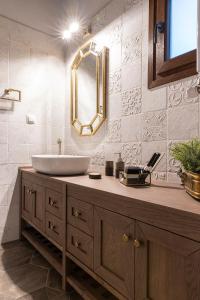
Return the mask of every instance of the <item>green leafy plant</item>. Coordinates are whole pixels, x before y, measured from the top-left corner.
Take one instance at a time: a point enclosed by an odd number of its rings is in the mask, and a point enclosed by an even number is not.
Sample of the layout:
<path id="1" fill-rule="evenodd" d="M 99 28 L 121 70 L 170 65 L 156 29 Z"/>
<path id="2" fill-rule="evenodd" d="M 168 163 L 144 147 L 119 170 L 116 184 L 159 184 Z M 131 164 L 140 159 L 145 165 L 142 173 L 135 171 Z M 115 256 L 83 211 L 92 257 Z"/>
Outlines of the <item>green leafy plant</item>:
<path id="1" fill-rule="evenodd" d="M 198 139 L 194 139 L 190 141 L 183 143 L 178 143 L 172 146 L 170 150 L 170 152 L 173 158 L 180 162 L 183 167 L 186 171 L 190 171 L 194 173 L 200 173 L 200 140 Z"/>

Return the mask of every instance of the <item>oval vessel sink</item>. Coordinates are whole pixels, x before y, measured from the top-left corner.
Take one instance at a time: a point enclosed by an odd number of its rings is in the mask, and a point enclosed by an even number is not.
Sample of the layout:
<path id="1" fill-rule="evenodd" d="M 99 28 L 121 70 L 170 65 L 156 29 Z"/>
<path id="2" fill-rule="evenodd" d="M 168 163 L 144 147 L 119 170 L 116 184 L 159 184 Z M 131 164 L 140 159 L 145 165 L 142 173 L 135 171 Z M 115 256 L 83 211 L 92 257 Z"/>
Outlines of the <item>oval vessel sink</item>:
<path id="1" fill-rule="evenodd" d="M 73 175 L 84 174 L 87 170 L 89 165 L 90 157 L 86 156 L 61 155 L 33 155 L 32 158 L 32 165 L 35 170 L 39 172 L 51 175 Z"/>

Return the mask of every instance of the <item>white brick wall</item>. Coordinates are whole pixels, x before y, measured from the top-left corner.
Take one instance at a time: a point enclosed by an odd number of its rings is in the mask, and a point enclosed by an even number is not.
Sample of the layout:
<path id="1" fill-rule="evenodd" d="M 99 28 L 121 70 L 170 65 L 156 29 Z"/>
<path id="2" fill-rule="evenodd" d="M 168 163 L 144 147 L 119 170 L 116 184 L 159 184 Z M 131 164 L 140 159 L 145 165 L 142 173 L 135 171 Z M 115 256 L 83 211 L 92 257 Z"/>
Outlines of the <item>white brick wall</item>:
<path id="1" fill-rule="evenodd" d="M 0 242 L 6 242 L 18 238 L 19 226 L 19 206 L 16 187 L 16 178 L 18 166 L 32 163 L 30 159 L 32 154 L 51 152 L 58 137 L 63 137 L 63 130 L 59 124 L 64 124 L 64 112 L 63 108 L 65 99 L 65 71 L 63 49 L 54 39 L 4 18 L 0 16 L 0 94 L 2 94 L 4 89 L 10 87 L 22 90 L 22 103 L 15 103 L 13 107 L 10 102 L 0 101 Z M 35 125 L 26 125 L 26 114 L 29 113 L 35 115 L 37 121 Z M 9 110 L 1 110 L 3 108 Z"/>

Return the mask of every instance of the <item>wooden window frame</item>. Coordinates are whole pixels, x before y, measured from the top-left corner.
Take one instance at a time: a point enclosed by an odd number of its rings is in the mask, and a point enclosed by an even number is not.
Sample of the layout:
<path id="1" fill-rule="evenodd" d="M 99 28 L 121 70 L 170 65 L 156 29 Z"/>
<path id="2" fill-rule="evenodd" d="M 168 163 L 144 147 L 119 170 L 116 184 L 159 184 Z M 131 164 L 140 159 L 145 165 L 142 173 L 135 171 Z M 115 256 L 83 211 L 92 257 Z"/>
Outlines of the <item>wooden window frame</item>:
<path id="1" fill-rule="evenodd" d="M 169 4 L 169 0 L 149 0 L 149 51 L 148 74 L 148 85 L 149 89 L 156 87 L 197 74 L 197 49 L 171 59 L 167 59 L 168 32 L 169 32 L 168 28 L 169 24 L 168 19 Z M 162 22 L 165 24 L 163 33 L 157 33 L 157 41 L 155 44 L 155 27 L 158 22 Z"/>

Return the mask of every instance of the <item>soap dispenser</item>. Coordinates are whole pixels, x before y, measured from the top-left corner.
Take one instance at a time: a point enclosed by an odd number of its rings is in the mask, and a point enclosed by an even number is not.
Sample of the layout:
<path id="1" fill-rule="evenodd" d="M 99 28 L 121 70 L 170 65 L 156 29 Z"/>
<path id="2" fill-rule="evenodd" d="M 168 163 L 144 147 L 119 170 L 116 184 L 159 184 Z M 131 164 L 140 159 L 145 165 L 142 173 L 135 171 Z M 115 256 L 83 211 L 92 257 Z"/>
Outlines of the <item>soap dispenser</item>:
<path id="1" fill-rule="evenodd" d="M 124 171 L 124 165 L 125 165 L 122 159 L 121 154 L 122 153 L 115 153 L 119 155 L 118 159 L 115 165 L 115 178 L 119 178 L 119 173 L 122 171 Z"/>

